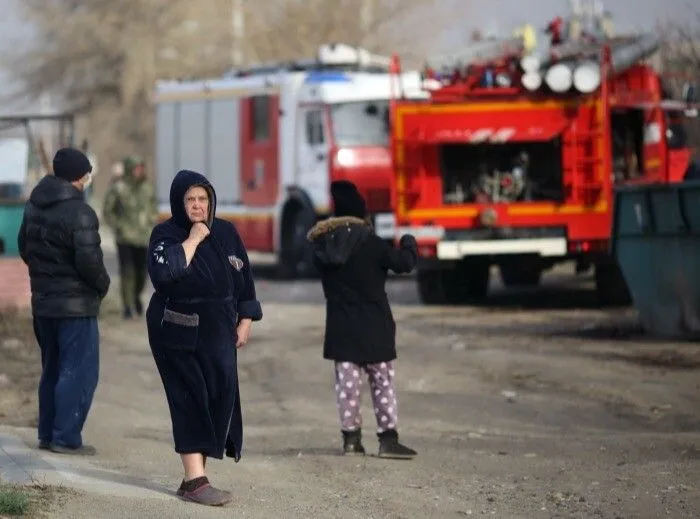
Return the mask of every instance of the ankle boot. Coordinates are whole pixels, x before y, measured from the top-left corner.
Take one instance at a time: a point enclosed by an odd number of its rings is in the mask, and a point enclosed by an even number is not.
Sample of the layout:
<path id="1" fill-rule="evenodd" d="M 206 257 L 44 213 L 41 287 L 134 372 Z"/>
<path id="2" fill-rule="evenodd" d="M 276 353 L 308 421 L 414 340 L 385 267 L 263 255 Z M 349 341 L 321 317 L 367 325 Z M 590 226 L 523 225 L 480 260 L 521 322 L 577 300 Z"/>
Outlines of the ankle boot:
<path id="1" fill-rule="evenodd" d="M 365 450 L 361 441 L 361 429 L 353 431 L 342 431 L 343 441 L 343 455 L 365 455 Z"/>
<path id="2" fill-rule="evenodd" d="M 401 444 L 398 440 L 398 434 L 396 430 L 391 429 L 382 433 L 378 433 L 377 435 L 379 439 L 379 448 L 378 457 L 394 459 L 411 459 L 417 455 L 416 451 Z"/>

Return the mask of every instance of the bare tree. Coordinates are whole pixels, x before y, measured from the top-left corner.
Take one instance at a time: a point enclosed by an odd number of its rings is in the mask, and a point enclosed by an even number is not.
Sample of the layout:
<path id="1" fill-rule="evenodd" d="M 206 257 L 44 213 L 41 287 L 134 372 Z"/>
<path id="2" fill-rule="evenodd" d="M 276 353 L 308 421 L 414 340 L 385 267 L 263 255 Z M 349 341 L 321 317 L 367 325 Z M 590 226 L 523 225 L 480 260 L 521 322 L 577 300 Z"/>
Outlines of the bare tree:
<path id="1" fill-rule="evenodd" d="M 687 84 L 694 84 L 697 88 L 700 84 L 700 10 L 694 10 L 688 18 L 687 22 L 668 23 L 659 26 L 659 32 L 662 37 L 662 42 L 659 59 L 666 85 L 673 97 L 678 99 L 682 95 L 683 87 Z M 696 151 L 696 158 L 699 158 L 697 154 L 700 144 L 700 118 L 695 117 L 686 121 L 689 143 Z"/>
<path id="2" fill-rule="evenodd" d="M 157 79 L 169 79 L 218 76 L 232 65 L 232 58 L 242 50 L 246 63 L 313 56 L 319 44 L 332 41 L 360 44 L 378 52 L 398 51 L 408 58 L 422 56 L 438 38 L 431 30 L 438 34 L 443 30 L 440 26 L 448 17 L 439 15 L 440 5 L 448 6 L 450 0 L 259 0 L 255 2 L 226 0 L 119 0 L 22 0 L 23 13 L 35 30 L 36 38 L 32 45 L 6 60 L 22 80 L 23 94 L 37 97 L 46 91 L 59 94 L 69 109 L 85 114 L 85 130 L 102 163 L 109 163 L 126 153 L 134 152 L 150 157 L 154 141 L 151 94 Z M 238 5 L 245 9 L 238 21 L 245 21 L 245 39 L 235 34 L 234 11 Z M 425 16 L 431 17 L 431 27 L 425 28 Z M 98 175 L 97 189 L 105 182 Z M 244 49 L 235 48 L 243 40 Z"/>
<path id="3" fill-rule="evenodd" d="M 390 53 L 398 52 L 405 60 L 419 62 L 432 50 L 442 33 L 450 28 L 450 2 L 435 0 L 259 0 L 249 14 L 250 35 L 250 52 L 254 59 L 264 60 L 312 55 L 320 44 L 328 42 L 341 42 L 362 46 L 376 52 Z M 431 24 L 425 24 L 428 17 Z"/>

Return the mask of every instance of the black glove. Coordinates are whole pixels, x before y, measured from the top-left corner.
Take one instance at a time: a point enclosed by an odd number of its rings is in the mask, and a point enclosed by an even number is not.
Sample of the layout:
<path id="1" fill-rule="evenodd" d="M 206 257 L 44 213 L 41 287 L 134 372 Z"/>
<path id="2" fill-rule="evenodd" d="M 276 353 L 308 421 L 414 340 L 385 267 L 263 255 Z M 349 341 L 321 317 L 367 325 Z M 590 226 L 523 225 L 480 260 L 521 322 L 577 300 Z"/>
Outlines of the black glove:
<path id="1" fill-rule="evenodd" d="M 402 248 L 406 248 L 416 250 L 417 248 L 417 242 L 414 236 L 410 234 L 404 234 L 401 238 L 398 245 Z"/>

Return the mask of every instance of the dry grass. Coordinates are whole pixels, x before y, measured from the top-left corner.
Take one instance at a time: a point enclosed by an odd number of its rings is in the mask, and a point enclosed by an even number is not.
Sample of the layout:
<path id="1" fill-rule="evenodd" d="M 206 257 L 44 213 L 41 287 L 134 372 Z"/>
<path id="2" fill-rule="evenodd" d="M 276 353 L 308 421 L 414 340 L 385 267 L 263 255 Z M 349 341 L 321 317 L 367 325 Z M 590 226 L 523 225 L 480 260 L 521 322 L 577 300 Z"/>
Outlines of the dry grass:
<path id="1" fill-rule="evenodd" d="M 16 426 L 34 426 L 36 422 L 37 410 L 37 397 L 36 390 L 41 370 L 40 352 L 34 336 L 30 311 L 7 308 L 0 312 L 0 357 L 3 361 L 0 365 L 0 424 Z"/>
<path id="2" fill-rule="evenodd" d="M 0 513 L 3 516 L 25 516 L 29 509 L 30 501 L 28 492 L 20 487 L 0 486 Z"/>
<path id="3" fill-rule="evenodd" d="M 41 360 L 40 351 L 34 335 L 31 311 L 6 307 L 0 311 L 0 383 L 0 425 L 36 427 L 38 409 L 37 388 L 41 373 Z M 116 291 L 111 291 L 102 303 L 100 320 L 110 322 L 121 318 L 121 305 Z"/>
<path id="4" fill-rule="evenodd" d="M 19 517 L 26 519 L 36 519 L 47 517 L 52 510 L 59 509 L 63 500 L 75 492 L 63 487 L 36 484 L 23 486 L 0 484 L 0 519 Z"/>

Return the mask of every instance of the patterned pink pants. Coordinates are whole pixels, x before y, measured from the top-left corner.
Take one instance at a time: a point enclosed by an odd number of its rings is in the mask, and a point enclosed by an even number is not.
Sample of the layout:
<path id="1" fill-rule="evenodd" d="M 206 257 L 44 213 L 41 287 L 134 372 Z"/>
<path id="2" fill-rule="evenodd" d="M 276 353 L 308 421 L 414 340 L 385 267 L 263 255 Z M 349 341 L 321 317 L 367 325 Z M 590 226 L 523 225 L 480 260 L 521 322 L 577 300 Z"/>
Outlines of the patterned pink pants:
<path id="1" fill-rule="evenodd" d="M 342 431 L 353 431 L 362 428 L 362 420 L 360 406 L 362 381 L 361 376 L 361 371 L 365 371 L 368 376 L 378 433 L 391 429 L 396 429 L 398 413 L 396 393 L 394 383 L 394 369 L 391 362 L 386 362 L 361 366 L 348 362 L 335 362 L 335 388 Z"/>

